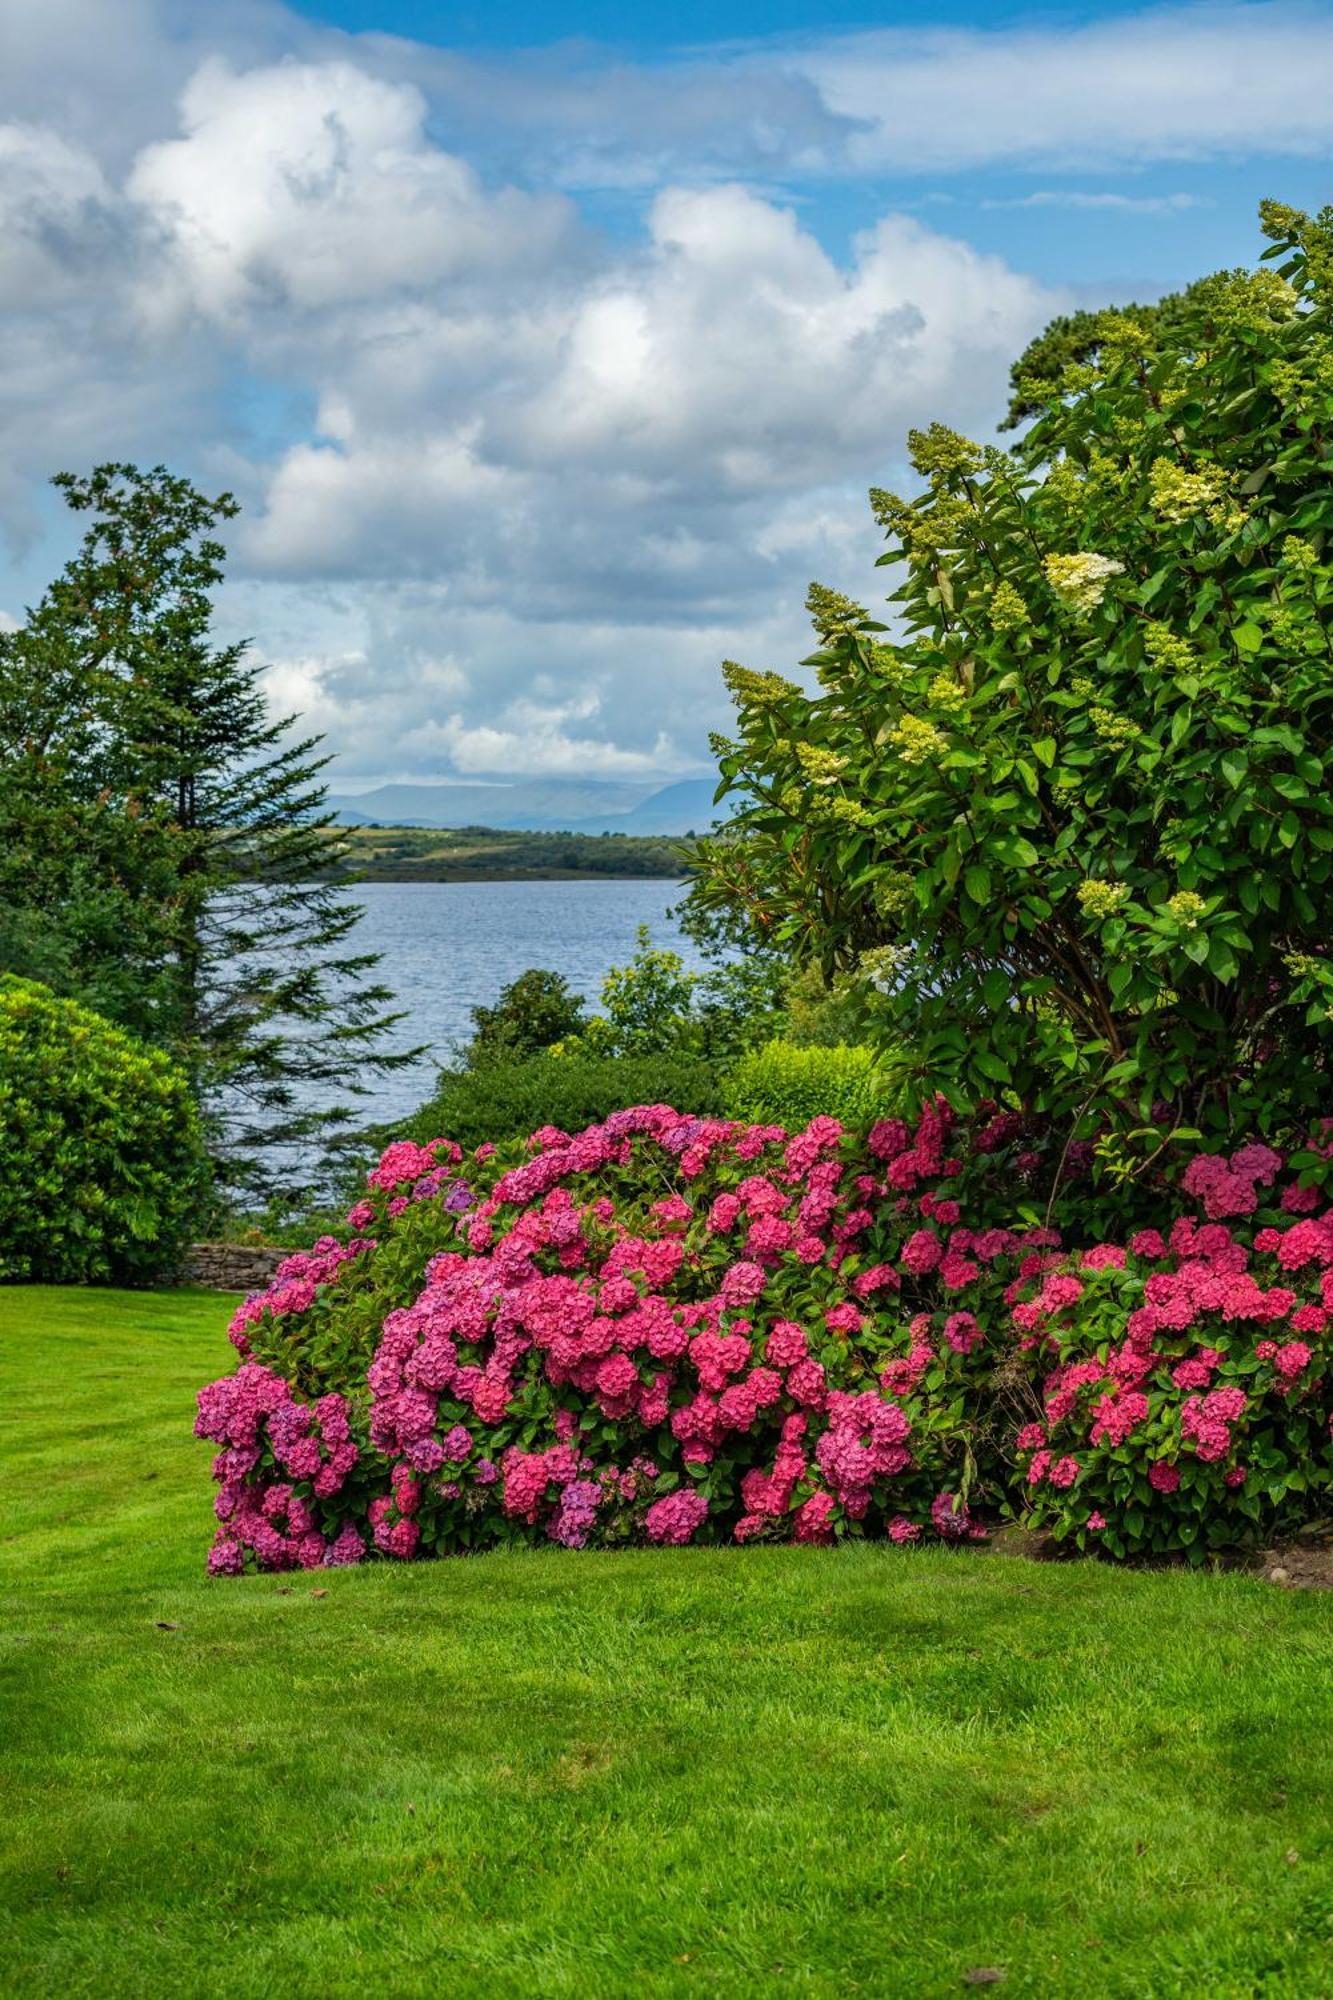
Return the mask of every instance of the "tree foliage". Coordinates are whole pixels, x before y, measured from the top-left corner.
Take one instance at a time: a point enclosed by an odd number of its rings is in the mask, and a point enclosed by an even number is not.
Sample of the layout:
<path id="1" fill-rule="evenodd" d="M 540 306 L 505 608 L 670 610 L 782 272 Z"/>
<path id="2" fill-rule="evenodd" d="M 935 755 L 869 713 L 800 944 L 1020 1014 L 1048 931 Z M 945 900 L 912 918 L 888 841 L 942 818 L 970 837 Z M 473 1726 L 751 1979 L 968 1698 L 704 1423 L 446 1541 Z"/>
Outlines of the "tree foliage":
<path id="1" fill-rule="evenodd" d="M 1195 287 L 1150 328 L 1122 314 L 1084 370 L 1050 390 L 1044 416 L 1010 453 L 980 448 L 938 425 L 910 440 L 924 489 L 915 499 L 871 496 L 902 579 L 892 598 L 897 637 L 850 600 L 814 587 L 816 695 L 773 675 L 726 670 L 741 713 L 738 740 L 719 745 L 724 786 L 749 797 L 738 818 L 745 871 L 702 858 L 701 903 L 742 904 L 781 946 L 860 980 L 869 1028 L 925 1090 L 941 1086 L 962 1102 L 1000 1089 L 1034 1105 L 1134 1129 L 1149 1118 L 1268 1127 L 1326 1106 L 1333 1004 L 1333 345 L 1330 341 L 1333 221 L 1265 203 L 1266 263 Z"/>
<path id="2" fill-rule="evenodd" d="M 494 1005 L 476 1005 L 470 1010 L 475 1031 L 467 1051 L 467 1064 L 473 1070 L 526 1060 L 579 1033 L 585 1022 L 582 997 L 573 993 L 562 974 L 533 967 L 503 988 Z"/>
<path id="3" fill-rule="evenodd" d="M 376 961 L 351 942 L 359 911 L 332 882 L 317 880 L 340 850 L 324 800 L 318 738 L 292 738 L 290 718 L 273 719 L 245 643 L 217 646 L 211 632 L 225 553 L 217 532 L 238 510 L 228 494 L 211 499 L 165 470 L 106 463 L 84 478 L 62 474 L 55 482 L 72 509 L 91 518 L 81 547 L 17 631 L 0 637 L 0 899 L 0 968 L 39 974 L 175 1053 L 191 1077 L 226 1177 L 244 1183 L 290 1173 L 296 1155 L 347 1117 L 328 1096 L 358 1090 L 362 1073 L 406 1058 L 382 1053 L 387 993 L 368 978 Z"/>
<path id="4" fill-rule="evenodd" d="M 35 982 L 0 976 L 0 1277 L 61 1283 L 107 1280 L 142 1283 L 171 1273 L 175 1259 L 202 1211 L 207 1181 L 202 1135 L 186 1079 L 162 1053 L 145 1047 L 89 1010 L 54 995 Z"/>
<path id="5" fill-rule="evenodd" d="M 1157 348 L 1171 345 L 1201 305 L 1206 310 L 1209 291 L 1228 282 L 1226 273 L 1196 281 L 1180 293 L 1171 293 L 1148 305 L 1135 303 L 1095 310 L 1080 310 L 1056 317 L 1032 340 L 1010 370 L 1010 402 L 1002 430 L 1046 413 L 1052 398 L 1088 383 L 1104 351 L 1115 347 L 1127 325 Z M 1231 273 L 1232 280 L 1245 274 Z"/>

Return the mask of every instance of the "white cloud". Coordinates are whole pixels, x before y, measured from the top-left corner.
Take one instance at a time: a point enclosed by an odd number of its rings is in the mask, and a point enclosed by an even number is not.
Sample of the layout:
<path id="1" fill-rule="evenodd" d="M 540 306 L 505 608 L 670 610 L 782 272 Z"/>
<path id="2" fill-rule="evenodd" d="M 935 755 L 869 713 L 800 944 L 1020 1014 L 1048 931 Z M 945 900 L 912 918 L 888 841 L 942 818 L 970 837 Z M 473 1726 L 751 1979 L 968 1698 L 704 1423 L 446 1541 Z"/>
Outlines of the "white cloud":
<path id="1" fill-rule="evenodd" d="M 986 199 L 980 205 L 987 210 L 1050 208 L 1141 215 L 1164 215 L 1177 214 L 1210 205 L 1204 197 L 1187 193 L 1135 196 L 1113 191 L 1094 191 L 1047 189 L 1035 191 L 1020 197 Z"/>
<path id="2" fill-rule="evenodd" d="M 128 193 L 154 216 L 168 239 L 170 265 L 187 281 L 192 303 L 203 313 L 222 317 L 259 304 L 313 311 L 462 278 L 553 255 L 572 226 L 572 211 L 562 198 L 505 190 L 487 197 L 469 165 L 430 143 L 425 134 L 426 102 L 412 86 L 386 83 L 350 63 L 285 64 L 239 73 L 212 59 L 193 76 L 181 100 L 182 137 L 145 148 L 129 176 Z"/>
<path id="3" fill-rule="evenodd" d="M 612 243 L 583 228 L 567 199 L 490 186 L 433 136 L 420 90 L 338 58 L 249 67 L 208 60 L 183 89 L 179 136 L 153 139 L 116 186 L 87 153 L 43 128 L 0 154 L 25 256 L 40 256 L 51 307 L 69 270 L 79 279 L 63 342 L 49 342 L 52 314 L 20 296 L 14 323 L 31 406 L 89 414 L 111 377 L 139 385 L 109 407 L 137 409 L 141 457 L 183 459 L 214 485 L 235 485 L 247 507 L 234 538 L 241 628 L 259 633 L 274 700 L 327 731 L 351 778 L 390 768 L 630 776 L 698 768 L 707 727 L 726 721 L 717 660 L 771 643 L 779 660 L 804 645 L 801 599 L 812 572 L 844 582 L 849 559 L 869 567 L 874 545 L 861 494 L 890 469 L 906 427 L 942 412 L 966 425 L 997 407 L 1009 356 L 1059 301 L 1020 274 L 907 218 L 888 216 L 857 238 L 848 261 L 832 258 L 789 206 L 739 185 L 662 188 L 647 205 L 641 236 Z M 210 388 L 230 375 L 296 387 L 316 408 L 313 423 L 269 458 L 220 425 Z M 68 436 L 56 461 L 84 462 L 105 422 Z"/>
<path id="4" fill-rule="evenodd" d="M 779 185 L 1005 166 L 1041 171 L 1040 186 L 993 194 L 995 205 L 1086 210 L 1089 219 L 1178 214 L 1205 197 L 1146 185 L 1062 188 L 1057 170 L 1328 148 L 1333 22 L 1323 9 L 1273 5 L 1185 9 L 989 32 L 867 33 L 711 50 L 638 65 L 586 50 L 481 62 L 385 37 L 345 37 L 261 0 L 202 10 L 190 0 L 0 0 L 0 510 L 11 535 L 36 532 L 40 478 L 109 455 L 166 461 L 245 500 L 224 612 L 259 637 L 275 701 L 301 709 L 341 753 L 340 782 L 413 771 L 641 774 L 697 768 L 706 728 L 727 721 L 716 666 L 724 655 L 787 668 L 807 639 L 800 601 L 812 574 L 865 597 L 879 594 L 863 489 L 900 473 L 905 430 L 932 418 L 983 431 L 1001 407 L 1008 362 L 1067 296 L 905 214 L 886 213 L 835 253 Z M 616 228 L 603 232 L 557 187 L 614 189 Z"/>
<path id="5" fill-rule="evenodd" d="M 1233 0 L 1233 4 L 1158 5 L 1097 20 L 1047 18 L 992 28 L 917 28 L 807 34 L 706 47 L 636 64 L 588 45 L 481 58 L 385 40 L 366 52 L 384 74 L 411 75 L 441 108 L 464 148 L 570 188 L 651 189 L 670 181 L 710 182 L 738 177 L 788 186 L 826 178 L 934 173 L 996 166 L 1140 168 L 1152 160 L 1213 160 L 1267 154 L 1314 157 L 1328 152 L 1333 81 L 1333 16 L 1316 0 Z"/>
<path id="6" fill-rule="evenodd" d="M 8 304 L 19 304 L 27 311 L 57 304 L 87 285 L 90 264 L 100 264 L 117 231 L 112 192 L 93 156 L 48 128 L 18 121 L 0 124 L 0 311 Z"/>
<path id="7" fill-rule="evenodd" d="M 389 321 L 380 340 L 369 339 L 363 319 L 344 342 L 328 327 L 312 365 L 322 373 L 322 423 L 336 438 L 293 446 L 276 468 L 245 540 L 247 559 L 268 573 L 384 573 L 386 565 L 426 575 L 447 565 L 458 594 L 473 601 L 525 590 L 538 613 L 595 616 L 607 602 L 677 604 L 676 618 L 711 616 L 729 592 L 749 594 L 757 565 L 771 588 L 771 520 L 795 491 L 848 478 L 863 486 L 884 473 L 908 426 L 945 410 L 960 424 L 984 420 L 999 402 L 1008 359 L 1059 301 L 1000 262 L 897 216 L 858 237 L 852 266 L 838 266 L 787 210 L 737 188 L 663 191 L 649 214 L 647 244 L 547 297 L 517 326 L 501 304 L 456 312 L 446 292 Z"/>
<path id="8" fill-rule="evenodd" d="M 847 35 L 785 58 L 786 66 L 814 82 L 830 112 L 859 124 L 846 149 L 846 165 L 861 172 L 934 171 L 998 163 L 1141 164 L 1146 160 L 1197 160 L 1265 152 L 1290 155 L 1326 154 L 1333 134 L 1333 19 L 1324 7 L 1260 0 L 1260 4 L 1164 8 L 1090 22 L 991 31 L 881 32 Z"/>
<path id="9" fill-rule="evenodd" d="M 665 773 L 679 764 L 680 754 L 667 734 L 661 731 L 649 749 L 624 749 L 597 737 L 570 733 L 570 726 L 596 718 L 600 705 L 595 697 L 581 696 L 566 702 L 541 703 L 524 697 L 505 705 L 494 722 L 469 724 L 459 712 L 447 716 L 432 728 L 430 747 L 444 751 L 456 772 L 476 777 L 500 771 L 523 776 L 542 775 L 622 777 Z"/>

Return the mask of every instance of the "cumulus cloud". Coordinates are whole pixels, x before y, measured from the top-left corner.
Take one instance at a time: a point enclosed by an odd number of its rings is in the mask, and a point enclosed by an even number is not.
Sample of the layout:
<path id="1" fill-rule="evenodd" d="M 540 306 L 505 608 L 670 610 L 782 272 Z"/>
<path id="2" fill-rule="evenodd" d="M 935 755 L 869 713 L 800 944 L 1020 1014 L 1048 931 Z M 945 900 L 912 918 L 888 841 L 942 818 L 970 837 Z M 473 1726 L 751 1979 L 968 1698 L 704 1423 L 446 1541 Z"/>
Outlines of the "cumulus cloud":
<path id="1" fill-rule="evenodd" d="M 112 193 L 94 157 L 48 128 L 20 122 L 0 124 L 0 310 L 19 303 L 28 311 L 58 304 L 87 283 L 89 270 L 104 263 L 120 232 Z"/>
<path id="2" fill-rule="evenodd" d="M 187 431 L 185 458 L 238 488 L 247 509 L 234 544 L 277 701 L 301 710 L 358 764 L 623 776 L 698 767 L 708 726 L 725 718 L 716 665 L 722 651 L 749 653 L 760 634 L 792 651 L 803 644 L 800 604 L 808 574 L 870 546 L 861 491 L 891 467 L 905 427 L 945 409 L 956 422 L 983 419 L 998 401 L 1009 356 L 1052 307 L 1052 296 L 1002 263 L 901 217 L 886 216 L 835 260 L 787 205 L 738 184 L 659 189 L 632 241 L 599 238 L 564 196 L 488 184 L 434 132 L 421 90 L 338 57 L 252 65 L 206 60 L 182 89 L 178 134 L 150 141 L 115 186 L 90 155 L 49 128 L 16 129 L 0 159 L 15 235 L 17 313 L 39 402 L 88 413 L 87 384 L 139 374 L 146 431 L 165 382 L 191 384 L 193 415 L 218 423 L 205 386 L 239 376 L 298 387 L 314 408 L 314 423 L 267 455 L 230 429 L 191 434 L 164 403 L 165 428 Z M 97 282 L 100 345 L 72 317 L 64 344 L 41 347 L 71 279 L 85 313 Z M 92 423 L 78 457 L 107 430 Z"/>
<path id="3" fill-rule="evenodd" d="M 1009 356 L 1052 307 L 1052 295 L 1003 265 L 904 217 L 887 218 L 857 240 L 851 266 L 837 265 L 789 211 L 737 187 L 664 191 L 651 206 L 644 249 L 613 257 L 579 284 L 556 287 L 517 325 L 502 303 L 458 309 L 446 292 L 385 323 L 380 342 L 357 338 L 321 349 L 323 440 L 297 443 L 276 466 L 246 543 L 247 560 L 271 572 L 381 573 L 388 567 L 437 568 L 446 549 L 459 592 L 473 601 L 526 588 L 546 613 L 593 616 L 610 600 L 626 608 L 677 600 L 683 617 L 712 615 L 726 590 L 745 592 L 752 555 L 792 490 L 882 475 L 908 426 L 947 404 L 955 421 L 981 420 L 997 404 Z"/>
<path id="4" fill-rule="evenodd" d="M 314 311 L 460 279 L 534 260 L 548 262 L 574 227 L 573 211 L 562 198 L 507 189 L 486 196 L 468 163 L 431 144 L 425 134 L 426 102 L 414 87 L 381 81 L 349 62 L 285 63 L 238 73 L 223 61 L 209 60 L 192 78 L 181 99 L 182 137 L 146 147 L 129 176 L 127 193 L 156 219 L 166 238 L 167 265 L 199 312 L 220 317 L 260 304 Z"/>
<path id="5" fill-rule="evenodd" d="M 1265 3 L 983 33 L 879 32 L 730 47 L 633 64 L 590 50 L 480 61 L 386 37 L 347 37 L 265 0 L 204 10 L 186 0 L 0 0 L 0 516 L 13 540 L 40 531 L 39 478 L 108 455 L 167 461 L 244 500 L 224 612 L 258 637 L 275 697 L 328 731 L 346 777 L 487 772 L 646 774 L 697 768 L 707 727 L 726 723 L 715 663 L 725 654 L 785 667 L 804 647 L 801 601 L 810 575 L 869 596 L 875 589 L 864 487 L 895 478 L 907 427 L 936 418 L 983 431 L 1001 407 L 1008 362 L 1067 295 L 891 208 L 835 252 L 780 185 L 1005 164 L 1041 166 L 1041 186 L 994 200 L 1111 214 L 1178 213 L 1195 194 L 1059 187 L 1056 167 L 1325 146 L 1333 25 L 1321 12 Z M 606 207 L 570 198 L 588 186 L 617 191 L 616 229 L 598 226 Z"/>

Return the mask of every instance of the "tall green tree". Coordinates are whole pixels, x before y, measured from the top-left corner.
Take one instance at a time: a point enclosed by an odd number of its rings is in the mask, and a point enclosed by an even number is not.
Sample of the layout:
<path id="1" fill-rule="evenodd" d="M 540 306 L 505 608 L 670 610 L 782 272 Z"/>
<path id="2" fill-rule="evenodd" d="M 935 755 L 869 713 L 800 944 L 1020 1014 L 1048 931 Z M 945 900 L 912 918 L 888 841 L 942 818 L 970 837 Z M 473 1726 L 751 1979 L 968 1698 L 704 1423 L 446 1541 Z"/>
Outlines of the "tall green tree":
<path id="1" fill-rule="evenodd" d="M 362 1093 L 367 1075 L 412 1059 L 386 1045 L 391 994 L 373 978 L 376 959 L 354 945 L 359 908 L 327 877 L 343 846 L 325 802 L 319 737 L 293 735 L 293 717 L 272 717 L 247 642 L 215 643 L 214 602 L 226 555 L 217 531 L 238 512 L 231 495 L 212 498 L 165 470 L 106 463 L 84 478 L 64 473 L 54 481 L 73 510 L 91 517 L 81 547 L 20 628 L 0 641 L 0 826 L 10 842 L 1 870 L 0 965 L 47 978 L 172 1050 L 186 1066 L 204 1111 L 224 1185 L 293 1191 L 318 1141 L 334 1140 L 351 1122 L 344 1098 Z"/>
<path id="2" fill-rule="evenodd" d="M 1247 274 L 1241 270 L 1208 275 L 1147 305 L 1135 303 L 1056 316 L 1032 340 L 1010 369 L 1010 403 L 1001 429 L 1013 428 L 1031 418 L 1045 414 L 1053 398 L 1081 393 L 1095 381 L 1102 357 L 1124 342 L 1126 328 L 1140 348 L 1160 349 L 1190 338 L 1191 329 L 1224 305 L 1230 289 Z"/>

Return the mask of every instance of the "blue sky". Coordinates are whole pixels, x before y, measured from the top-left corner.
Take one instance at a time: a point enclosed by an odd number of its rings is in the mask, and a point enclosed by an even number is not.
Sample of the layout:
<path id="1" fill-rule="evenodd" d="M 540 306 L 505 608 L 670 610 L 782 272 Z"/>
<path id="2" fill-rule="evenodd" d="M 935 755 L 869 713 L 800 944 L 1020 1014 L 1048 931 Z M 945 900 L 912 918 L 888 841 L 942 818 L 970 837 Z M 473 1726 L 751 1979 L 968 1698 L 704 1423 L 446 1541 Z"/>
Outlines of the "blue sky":
<path id="1" fill-rule="evenodd" d="M 213 0 L 0 0 L 0 616 L 18 617 L 68 551 L 72 532 L 44 486 L 51 471 L 113 455 L 168 463 L 243 501 L 220 622 L 253 635 L 275 697 L 327 731 L 345 790 L 395 778 L 595 774 L 647 784 L 704 767 L 707 730 L 726 725 L 719 658 L 786 668 L 805 648 L 801 602 L 811 576 L 866 595 L 877 589 L 865 486 L 902 482 L 905 430 L 936 417 L 986 436 L 1002 410 L 1008 362 L 1056 310 L 1157 294 L 1206 270 L 1252 260 L 1261 194 L 1317 208 L 1333 193 L 1333 3 L 1054 7 L 759 4 L 442 6 L 426 0 Z"/>
<path id="2" fill-rule="evenodd" d="M 920 28 L 924 11 L 919 4 L 888 4 L 888 0 L 822 7 L 811 0 L 768 0 L 768 4 L 719 4 L 717 0 L 678 0 L 670 8 L 626 5 L 617 0 L 568 7 L 555 0 L 533 0 L 503 6 L 435 4 L 435 0 L 333 0 L 333 4 L 302 6 L 305 15 L 356 32 L 383 32 L 444 45 L 506 49 L 541 48 L 562 42 L 587 40 L 640 54 L 670 54 L 686 48 L 739 41 L 835 34 L 848 29 L 871 27 Z M 985 28 L 1078 21 L 1143 11 L 1132 3 L 1071 7 L 1019 7 L 984 4 L 984 0 L 931 0 L 930 21 Z"/>

